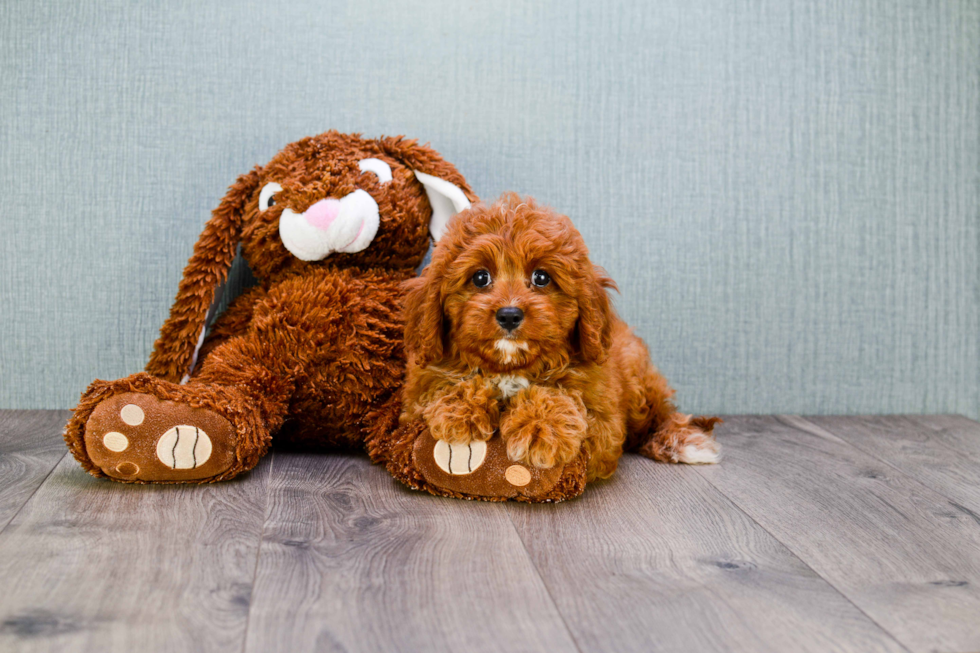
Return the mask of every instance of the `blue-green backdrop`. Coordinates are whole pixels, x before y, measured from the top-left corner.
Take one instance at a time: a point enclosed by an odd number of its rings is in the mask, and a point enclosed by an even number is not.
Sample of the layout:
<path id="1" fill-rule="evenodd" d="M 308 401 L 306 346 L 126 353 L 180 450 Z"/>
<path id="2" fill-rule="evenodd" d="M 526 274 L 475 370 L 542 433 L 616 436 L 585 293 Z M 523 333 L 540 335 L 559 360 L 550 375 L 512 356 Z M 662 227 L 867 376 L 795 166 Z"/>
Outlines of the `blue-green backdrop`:
<path id="1" fill-rule="evenodd" d="M 620 284 L 619 309 L 647 341 L 688 411 L 829 413 L 956 412 L 978 417 L 980 388 L 980 5 L 974 2 L 756 0 L 351 2 L 291 1 L 50 1 L 0 3 L 0 182 L 0 407 L 69 407 L 92 378 L 115 378 L 143 367 L 201 226 L 233 178 L 299 137 L 333 128 L 370 134 L 406 134 L 429 142 L 455 163 L 484 198 L 510 189 L 531 194 L 569 214 L 581 228 L 595 258 Z"/>

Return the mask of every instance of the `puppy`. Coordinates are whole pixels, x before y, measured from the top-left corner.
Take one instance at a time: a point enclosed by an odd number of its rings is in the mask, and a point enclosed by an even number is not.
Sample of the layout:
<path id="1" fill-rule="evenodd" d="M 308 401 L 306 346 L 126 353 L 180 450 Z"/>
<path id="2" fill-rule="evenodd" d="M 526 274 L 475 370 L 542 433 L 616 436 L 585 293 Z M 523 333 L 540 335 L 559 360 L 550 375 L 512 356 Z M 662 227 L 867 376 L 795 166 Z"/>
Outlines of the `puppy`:
<path id="1" fill-rule="evenodd" d="M 670 400 L 674 392 L 652 364 L 646 346 L 615 313 L 606 290 L 617 287 L 604 271 L 590 262 L 584 240 L 567 217 L 514 194 L 507 194 L 491 206 L 479 205 L 456 216 L 434 251 L 432 261 L 419 278 L 410 281 L 405 310 L 408 362 L 402 423 L 423 416 L 434 438 L 454 444 L 488 439 L 499 429 L 511 460 L 544 469 L 571 462 L 584 446 L 589 455 L 588 480 L 612 476 L 625 447 L 659 461 L 678 463 L 716 463 L 721 449 L 710 433 L 718 419 L 679 414 Z"/>

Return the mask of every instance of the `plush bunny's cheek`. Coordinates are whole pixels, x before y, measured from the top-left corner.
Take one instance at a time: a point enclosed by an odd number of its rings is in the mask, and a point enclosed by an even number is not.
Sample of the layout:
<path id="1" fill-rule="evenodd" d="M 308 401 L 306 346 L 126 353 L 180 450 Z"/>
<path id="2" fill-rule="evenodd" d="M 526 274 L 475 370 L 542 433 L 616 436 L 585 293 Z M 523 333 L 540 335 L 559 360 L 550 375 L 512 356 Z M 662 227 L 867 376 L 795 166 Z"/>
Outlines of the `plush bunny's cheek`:
<path id="1" fill-rule="evenodd" d="M 366 191 L 359 189 L 340 199 L 324 199 L 311 205 L 302 215 L 287 208 L 283 210 L 279 222 L 280 238 L 288 251 L 302 261 L 319 261 L 335 252 L 353 253 L 361 251 L 368 247 L 376 235 L 380 223 L 379 208 L 376 202 Z"/>

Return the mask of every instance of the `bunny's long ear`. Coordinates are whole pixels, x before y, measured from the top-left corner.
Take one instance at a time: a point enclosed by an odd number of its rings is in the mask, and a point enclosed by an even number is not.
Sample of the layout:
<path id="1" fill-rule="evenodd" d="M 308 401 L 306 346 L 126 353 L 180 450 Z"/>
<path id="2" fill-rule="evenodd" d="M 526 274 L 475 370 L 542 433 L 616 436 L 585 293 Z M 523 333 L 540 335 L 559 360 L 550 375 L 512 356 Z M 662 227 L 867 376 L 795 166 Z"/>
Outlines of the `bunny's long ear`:
<path id="1" fill-rule="evenodd" d="M 425 189 L 432 211 L 432 216 L 430 220 L 430 230 L 433 240 L 437 241 L 444 235 L 450 218 L 460 212 L 470 208 L 471 204 L 462 190 L 455 185 L 443 179 L 416 170 L 415 175 Z"/>
<path id="2" fill-rule="evenodd" d="M 186 268 L 168 318 L 162 327 L 146 369 L 148 373 L 172 382 L 185 382 L 192 371 L 199 348 L 203 341 L 208 319 L 220 300 L 220 293 L 237 251 L 246 204 L 254 195 L 260 182 L 260 169 L 256 168 L 239 177 L 230 188 L 202 231 Z"/>
<path id="3" fill-rule="evenodd" d="M 421 145 L 416 141 L 399 136 L 380 139 L 379 144 L 388 154 L 398 159 L 415 172 L 416 177 L 423 186 L 432 209 L 432 216 L 430 220 L 430 232 L 434 240 L 438 241 L 444 235 L 448 221 L 454 215 L 468 208 L 479 199 L 472 191 L 463 177 L 452 164 L 446 161 L 434 150 L 426 145 Z"/>

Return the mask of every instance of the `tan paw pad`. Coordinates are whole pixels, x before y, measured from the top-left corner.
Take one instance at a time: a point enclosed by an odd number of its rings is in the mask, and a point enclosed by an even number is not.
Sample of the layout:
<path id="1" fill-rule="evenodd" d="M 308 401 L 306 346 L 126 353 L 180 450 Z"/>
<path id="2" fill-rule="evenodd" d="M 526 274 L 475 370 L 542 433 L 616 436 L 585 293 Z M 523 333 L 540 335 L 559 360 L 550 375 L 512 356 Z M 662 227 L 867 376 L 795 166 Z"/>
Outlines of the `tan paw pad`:
<path id="1" fill-rule="evenodd" d="M 120 410 L 120 416 L 123 422 L 130 426 L 138 426 L 144 421 L 145 417 L 144 411 L 138 406 L 134 404 L 127 404 Z"/>
<path id="2" fill-rule="evenodd" d="M 103 445 L 109 450 L 113 452 L 121 452 L 126 450 L 129 445 L 129 441 L 127 437 L 121 433 L 113 431 L 106 433 L 103 437 Z"/>
<path id="3" fill-rule="evenodd" d="M 131 462 L 123 462 L 116 466 L 116 472 L 123 476 L 129 477 L 130 476 L 134 476 L 138 474 L 140 470 L 139 466 Z"/>
<path id="4" fill-rule="evenodd" d="M 531 480 L 531 474 L 528 469 L 520 465 L 512 465 L 506 469 L 504 476 L 507 481 L 512 485 L 520 487 L 528 485 Z"/>
<path id="5" fill-rule="evenodd" d="M 487 447 L 485 442 L 479 441 L 473 441 L 467 444 L 450 444 L 441 440 L 436 442 L 433 452 L 433 456 L 436 463 L 444 472 L 455 475 L 464 475 L 472 473 L 482 465 L 486 457 Z"/>
<path id="6" fill-rule="evenodd" d="M 210 458 L 212 450 L 212 443 L 206 432 L 198 427 L 186 425 L 179 425 L 168 430 L 158 441 L 156 449 L 156 455 L 161 462 L 172 469 L 194 469 L 204 464 Z"/>

